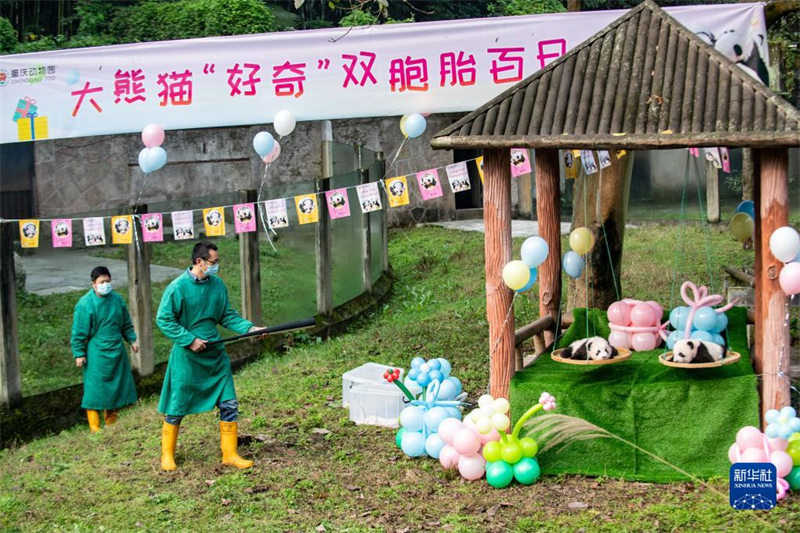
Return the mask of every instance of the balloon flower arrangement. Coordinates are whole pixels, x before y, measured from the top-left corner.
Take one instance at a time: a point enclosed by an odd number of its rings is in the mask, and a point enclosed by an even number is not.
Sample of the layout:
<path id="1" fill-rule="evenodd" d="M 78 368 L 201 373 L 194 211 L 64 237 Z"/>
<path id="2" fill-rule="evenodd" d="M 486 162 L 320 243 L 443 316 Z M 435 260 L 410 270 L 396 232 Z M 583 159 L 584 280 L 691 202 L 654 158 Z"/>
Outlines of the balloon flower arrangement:
<path id="1" fill-rule="evenodd" d="M 722 295 L 710 294 L 708 288 L 704 286 L 699 287 L 690 281 L 685 281 L 681 287 L 681 297 L 688 306 L 680 306 L 670 310 L 669 323 L 675 328 L 666 339 L 668 348 L 672 349 L 676 341 L 682 339 L 694 339 L 723 345 L 726 343 L 720 333 L 727 328 L 728 320 L 725 312 L 733 306 L 735 301 L 719 308 L 712 308 L 723 301 Z M 691 299 L 687 293 L 688 289 L 692 291 Z"/>
<path id="2" fill-rule="evenodd" d="M 503 280 L 508 287 L 518 293 L 524 292 L 528 290 L 534 285 L 537 275 L 537 267 L 544 262 L 548 255 L 549 251 L 549 247 L 546 241 L 542 237 L 534 236 L 525 240 L 521 248 L 521 260 L 512 260 L 505 265 L 502 272 L 502 276 Z"/>
<path id="3" fill-rule="evenodd" d="M 610 305 L 607 312 L 611 332 L 608 339 L 610 344 L 616 348 L 631 349 L 638 351 L 646 351 L 653 350 L 661 344 L 662 339 L 666 340 L 667 336 L 665 330 L 669 322 L 660 323 L 663 315 L 663 309 L 656 301 L 650 301 L 644 302 L 632 299 L 624 299 Z"/>
<path id="4" fill-rule="evenodd" d="M 772 463 L 776 469 L 778 478 L 777 483 L 777 499 L 782 500 L 787 494 L 788 490 L 800 490 L 800 419 L 793 408 L 787 406 L 780 410 L 769 410 L 764 417 L 768 423 L 764 434 L 757 428 L 750 426 L 743 427 L 737 433 L 736 442 L 731 445 L 728 452 L 728 457 L 731 463 Z"/>
<path id="5" fill-rule="evenodd" d="M 784 226 L 774 231 L 770 238 L 769 244 L 772 254 L 779 260 L 784 263 L 779 275 L 779 283 L 783 291 L 790 296 L 800 293 L 800 236 L 796 230 L 789 226 Z"/>

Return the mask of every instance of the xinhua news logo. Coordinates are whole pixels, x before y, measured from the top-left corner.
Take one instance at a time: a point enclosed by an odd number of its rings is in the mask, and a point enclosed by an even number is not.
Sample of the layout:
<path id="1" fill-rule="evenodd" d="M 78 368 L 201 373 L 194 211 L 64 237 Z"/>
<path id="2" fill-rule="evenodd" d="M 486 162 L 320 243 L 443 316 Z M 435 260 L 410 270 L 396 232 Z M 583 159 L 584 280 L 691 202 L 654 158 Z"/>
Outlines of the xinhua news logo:
<path id="1" fill-rule="evenodd" d="M 729 474 L 730 488 L 729 494 L 730 504 L 735 510 L 769 510 L 776 506 L 777 488 L 777 476 L 776 467 L 770 463 L 735 463 L 730 468 Z"/>

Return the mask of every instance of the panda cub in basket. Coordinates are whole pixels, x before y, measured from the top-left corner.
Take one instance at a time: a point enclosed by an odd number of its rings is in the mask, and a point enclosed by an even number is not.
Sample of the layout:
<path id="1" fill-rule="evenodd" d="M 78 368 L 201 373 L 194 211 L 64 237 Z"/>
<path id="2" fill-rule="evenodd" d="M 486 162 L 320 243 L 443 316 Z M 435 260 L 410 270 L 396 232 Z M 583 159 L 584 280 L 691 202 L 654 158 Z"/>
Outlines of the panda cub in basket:
<path id="1" fill-rule="evenodd" d="M 675 342 L 673 348 L 673 361 L 677 363 L 711 363 L 719 361 L 724 358 L 727 351 L 726 347 L 713 342 L 702 341 L 695 339 L 682 339 Z"/>
<path id="2" fill-rule="evenodd" d="M 562 351 L 561 357 L 565 359 L 586 360 L 603 360 L 612 358 L 618 354 L 618 351 L 604 338 L 597 336 L 575 341 Z"/>

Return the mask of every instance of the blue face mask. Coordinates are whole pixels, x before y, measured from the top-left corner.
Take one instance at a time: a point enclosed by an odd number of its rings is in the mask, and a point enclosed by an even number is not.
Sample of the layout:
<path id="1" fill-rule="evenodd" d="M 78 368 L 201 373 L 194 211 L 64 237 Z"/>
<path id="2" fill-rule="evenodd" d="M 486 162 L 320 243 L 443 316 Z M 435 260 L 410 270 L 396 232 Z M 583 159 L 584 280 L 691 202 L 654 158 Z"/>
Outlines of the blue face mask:
<path id="1" fill-rule="evenodd" d="M 109 282 L 105 282 L 103 283 L 97 284 L 97 290 L 98 294 L 104 296 L 108 294 L 112 291 L 112 284 Z"/>
<path id="2" fill-rule="evenodd" d="M 206 262 L 207 266 L 206 275 L 217 275 L 219 271 L 219 264 L 214 264 L 212 265 Z"/>

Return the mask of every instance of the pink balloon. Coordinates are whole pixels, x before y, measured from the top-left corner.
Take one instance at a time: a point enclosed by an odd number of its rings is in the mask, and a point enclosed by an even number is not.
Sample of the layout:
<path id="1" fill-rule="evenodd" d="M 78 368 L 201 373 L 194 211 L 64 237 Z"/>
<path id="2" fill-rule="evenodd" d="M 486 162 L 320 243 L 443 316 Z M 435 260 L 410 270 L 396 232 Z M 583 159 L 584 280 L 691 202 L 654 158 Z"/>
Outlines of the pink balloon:
<path id="1" fill-rule="evenodd" d="M 788 446 L 789 441 L 787 439 L 773 438 L 775 439 L 767 438 L 768 443 L 768 447 L 770 451 L 785 451 Z"/>
<path id="2" fill-rule="evenodd" d="M 749 448 L 763 448 L 763 435 L 760 430 L 752 426 L 747 426 L 740 429 L 737 433 L 736 442 L 739 446 L 740 450 L 745 450 Z"/>
<path id="3" fill-rule="evenodd" d="M 454 434 L 460 429 L 464 428 L 464 423 L 455 418 L 447 418 L 441 422 L 438 428 L 438 434 L 446 444 L 452 444 Z"/>
<path id="4" fill-rule="evenodd" d="M 489 433 L 485 434 L 479 434 L 479 438 L 482 445 L 492 441 L 499 441 L 501 437 L 499 432 L 494 428 Z"/>
<path id="5" fill-rule="evenodd" d="M 281 147 L 278 141 L 275 139 L 273 150 L 267 155 L 263 157 L 263 161 L 268 164 L 273 162 L 280 156 L 281 152 Z"/>
<path id="6" fill-rule="evenodd" d="M 729 460 L 732 464 L 740 462 L 740 451 L 738 445 L 734 442 L 729 448 L 728 452 L 728 456 Z"/>
<path id="7" fill-rule="evenodd" d="M 750 463 L 755 463 L 768 462 L 768 457 L 765 451 L 761 448 L 748 448 L 741 453 L 739 462 Z"/>
<path id="8" fill-rule="evenodd" d="M 655 315 L 655 319 L 652 325 L 660 325 L 663 314 L 663 310 L 662 306 L 658 303 L 654 301 L 647 301 L 646 303 L 651 306 L 653 310 Z"/>
<path id="9" fill-rule="evenodd" d="M 784 451 L 773 451 L 770 456 L 770 461 L 776 468 L 778 477 L 782 478 L 789 474 L 793 467 L 793 461 L 790 455 Z"/>
<path id="10" fill-rule="evenodd" d="M 652 333 L 644 332 L 633 334 L 632 344 L 632 348 L 636 351 L 648 351 L 656 349 L 656 341 Z"/>
<path id="11" fill-rule="evenodd" d="M 653 308 L 649 305 L 645 303 L 635 304 L 631 310 L 630 319 L 633 326 L 651 326 L 655 319 L 655 314 Z"/>
<path id="12" fill-rule="evenodd" d="M 628 341 L 628 336 L 625 332 L 617 331 L 612 331 L 609 336 L 609 342 L 612 346 L 616 348 L 629 349 L 630 345 Z"/>
<path id="13" fill-rule="evenodd" d="M 475 454 L 473 455 L 462 455 L 458 461 L 458 469 L 460 474 L 466 479 L 471 481 L 479 479 L 485 474 L 485 460 L 481 455 Z"/>
<path id="14" fill-rule="evenodd" d="M 151 148 L 160 146 L 163 142 L 165 137 L 165 133 L 162 127 L 156 124 L 149 124 L 143 130 L 141 136 L 143 142 L 146 147 Z"/>
<path id="15" fill-rule="evenodd" d="M 453 439 L 453 446 L 460 454 L 468 456 L 476 454 L 479 449 L 480 449 L 481 443 L 478 432 L 471 428 L 463 428 L 455 432 Z"/>
<path id="16" fill-rule="evenodd" d="M 454 468 L 458 465 L 460 455 L 453 447 L 449 445 L 445 445 L 440 451 L 439 460 L 441 464 L 445 469 L 449 469 Z"/>
<path id="17" fill-rule="evenodd" d="M 617 325 L 626 326 L 630 324 L 630 320 L 631 310 L 629 305 L 623 302 L 619 301 L 611 304 L 608 309 L 607 314 L 609 322 Z"/>
<path id="18" fill-rule="evenodd" d="M 783 291 L 788 295 L 792 295 L 800 293 L 800 262 L 792 262 L 783 266 L 779 275 L 779 283 Z"/>

